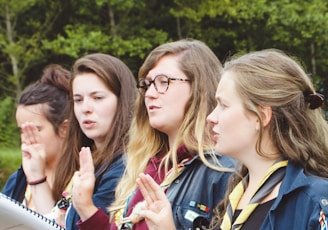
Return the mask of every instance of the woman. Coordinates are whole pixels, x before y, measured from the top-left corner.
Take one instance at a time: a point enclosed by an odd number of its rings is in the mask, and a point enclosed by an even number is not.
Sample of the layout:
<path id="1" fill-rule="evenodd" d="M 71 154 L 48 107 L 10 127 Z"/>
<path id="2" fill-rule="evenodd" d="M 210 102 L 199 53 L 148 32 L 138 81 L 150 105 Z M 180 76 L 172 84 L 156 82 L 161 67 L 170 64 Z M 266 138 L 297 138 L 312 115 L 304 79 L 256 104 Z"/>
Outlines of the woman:
<path id="1" fill-rule="evenodd" d="M 85 214 L 79 207 L 79 203 L 74 203 L 74 207 L 68 207 L 70 202 L 72 193 L 75 201 L 80 200 L 79 196 L 86 196 L 90 197 L 88 205 L 92 205 L 105 211 L 114 199 L 115 187 L 124 170 L 122 155 L 124 153 L 128 138 L 127 133 L 133 113 L 133 106 L 135 99 L 136 92 L 135 85 L 135 80 L 132 73 L 126 65 L 120 60 L 112 56 L 99 53 L 85 56 L 79 59 L 74 63 L 73 70 L 73 77 L 71 83 L 71 96 L 72 100 L 69 115 L 69 121 L 68 132 L 65 140 L 63 157 L 60 160 L 56 173 L 53 194 L 56 200 L 60 200 L 55 211 L 57 221 L 63 225 L 66 222 L 66 229 L 77 229 L 76 223 L 81 219 L 83 222 Z M 83 193 L 79 191 L 78 181 L 75 180 L 72 192 L 72 178 L 74 174 L 79 168 L 79 153 L 81 150 L 81 155 L 92 153 L 92 157 L 94 161 L 95 175 L 95 180 L 91 182 L 94 188 Z M 77 171 L 76 177 L 80 176 Z M 66 221 L 64 219 L 66 213 Z"/>
<path id="2" fill-rule="evenodd" d="M 327 189 L 328 181 L 320 177 L 328 178 L 328 126 L 320 108 L 324 100 L 323 96 L 316 92 L 310 79 L 298 63 L 279 50 L 265 50 L 248 54 L 230 61 L 225 64 L 223 75 L 217 90 L 216 96 L 218 103 L 216 108 L 208 118 L 209 122 L 214 125 L 213 131 L 217 142 L 216 149 L 225 155 L 230 156 L 240 161 L 242 165 L 238 172 L 242 177 L 234 176 L 231 185 L 233 189 L 226 201 L 227 206 L 220 206 L 217 210 L 226 210 L 225 216 L 220 211 L 218 223 L 222 220 L 221 229 L 254 229 L 322 229 L 326 224 L 325 217 L 328 213 L 327 205 L 328 193 Z M 239 144 L 235 146 L 236 140 Z"/>
<path id="3" fill-rule="evenodd" d="M 143 198 L 136 184 L 136 180 L 139 174 L 144 172 L 150 175 L 166 192 L 167 196 L 172 204 L 177 229 L 188 229 L 192 227 L 195 219 L 202 218 L 209 221 L 212 216 L 212 209 L 223 198 L 230 170 L 226 167 L 233 167 L 233 163 L 230 159 L 221 156 L 212 151 L 212 142 L 210 136 L 210 130 L 206 125 L 206 117 L 215 105 L 214 91 L 220 77 L 221 63 L 212 51 L 202 42 L 195 40 L 181 40 L 174 42 L 163 44 L 153 50 L 148 56 L 139 71 L 139 79 L 138 86 L 140 93 L 136 103 L 136 111 L 130 132 L 126 171 L 116 190 L 116 199 L 109 209 L 111 212 L 110 229 L 122 229 L 126 228 L 139 229 L 148 229 L 144 219 L 139 219 L 137 211 L 143 206 Z M 92 226 L 98 229 L 108 229 L 108 218 L 100 211 L 91 214 L 89 219 L 80 224 L 80 229 L 87 229 Z M 211 163 L 216 166 L 211 168 Z"/>
<path id="4" fill-rule="evenodd" d="M 212 219 L 213 228 L 228 229 L 327 229 L 326 216 L 328 212 L 328 175 L 327 165 L 328 139 L 328 128 L 320 107 L 324 100 L 323 96 L 315 91 L 310 79 L 298 63 L 281 51 L 272 49 L 250 53 L 227 62 L 224 66 L 222 77 L 216 92 L 217 106 L 207 119 L 213 127 L 213 135 L 216 141 L 216 150 L 223 154 L 237 159 L 241 164 L 237 167 L 238 171 L 231 178 L 226 200 L 216 208 L 217 217 Z M 155 222 L 155 218 L 160 218 L 162 222 L 169 222 L 170 216 L 167 212 L 168 203 L 153 182 L 142 174 L 139 181 L 150 209 L 139 214 L 146 217 L 156 227 L 160 226 L 159 221 Z M 155 208 L 155 204 L 161 204 L 161 208 Z M 175 229 L 171 226 L 164 229 Z"/>
<path id="5" fill-rule="evenodd" d="M 54 202 L 51 191 L 53 187 L 55 170 L 58 164 L 59 159 L 62 154 L 62 147 L 66 133 L 67 124 L 69 99 L 69 83 L 71 76 L 70 72 L 58 65 L 49 65 L 44 70 L 41 79 L 28 87 L 23 91 L 19 98 L 16 113 L 16 118 L 17 124 L 21 131 L 22 167 L 15 172 L 8 180 L 2 192 L 14 199 L 21 202 L 28 207 L 43 214 L 49 213 L 53 206 Z"/>

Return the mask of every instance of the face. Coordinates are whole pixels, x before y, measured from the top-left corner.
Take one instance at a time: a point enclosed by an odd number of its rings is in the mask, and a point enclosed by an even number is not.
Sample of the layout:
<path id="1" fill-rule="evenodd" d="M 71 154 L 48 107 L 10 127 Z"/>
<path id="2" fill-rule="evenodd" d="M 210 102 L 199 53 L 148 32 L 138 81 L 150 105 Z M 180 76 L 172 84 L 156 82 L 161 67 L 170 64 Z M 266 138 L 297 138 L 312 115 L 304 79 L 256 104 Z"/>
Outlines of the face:
<path id="1" fill-rule="evenodd" d="M 89 138 L 94 140 L 96 145 L 98 148 L 102 145 L 109 130 L 112 124 L 113 119 L 116 113 L 118 100 L 117 96 L 111 92 L 102 80 L 96 75 L 92 73 L 84 73 L 78 75 L 74 78 L 72 87 L 73 91 L 74 108 L 74 112 L 77 119 L 79 123 L 81 129 L 85 135 Z"/>
<path id="2" fill-rule="evenodd" d="M 213 136 L 216 143 L 216 150 L 223 155 L 227 155 L 242 161 L 242 158 L 248 156 L 247 152 L 255 152 L 255 144 L 258 136 L 258 132 L 255 127 L 258 127 L 258 121 L 257 117 L 244 109 L 243 103 L 235 87 L 235 80 L 233 72 L 225 72 L 222 76 L 216 92 L 217 106 L 208 117 L 207 121 L 213 125 Z"/>
<path id="3" fill-rule="evenodd" d="M 168 88 L 166 92 L 162 94 L 158 93 L 152 83 L 145 93 L 145 103 L 149 117 L 149 121 L 151 126 L 156 129 L 162 132 L 167 134 L 169 138 L 175 136 L 184 118 L 184 110 L 191 93 L 191 87 L 189 82 L 183 81 L 179 81 L 171 80 Z M 169 55 L 162 57 L 155 67 L 150 70 L 146 78 L 153 81 L 155 77 L 159 75 L 165 75 L 172 78 L 177 78 L 188 79 L 186 75 L 178 68 L 178 60 L 176 56 Z"/>
<path id="4" fill-rule="evenodd" d="M 47 163 L 55 162 L 60 156 L 61 150 L 62 145 L 64 137 L 56 134 L 53 126 L 47 119 L 44 115 L 42 111 L 42 104 L 37 104 L 35 105 L 27 105 L 29 106 L 21 105 L 18 106 L 16 112 L 16 118 L 17 126 L 20 128 L 23 124 L 27 122 L 31 122 L 35 124 L 35 125 L 39 131 L 40 143 L 44 144 L 46 153 L 46 159 Z"/>

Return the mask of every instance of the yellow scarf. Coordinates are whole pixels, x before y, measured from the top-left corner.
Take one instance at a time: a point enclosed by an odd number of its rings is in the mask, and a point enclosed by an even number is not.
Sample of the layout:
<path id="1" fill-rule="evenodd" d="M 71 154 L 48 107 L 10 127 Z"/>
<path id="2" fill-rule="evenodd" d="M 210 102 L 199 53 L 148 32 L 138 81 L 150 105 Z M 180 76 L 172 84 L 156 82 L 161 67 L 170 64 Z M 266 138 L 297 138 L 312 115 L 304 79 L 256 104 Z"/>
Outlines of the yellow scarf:
<path id="1" fill-rule="evenodd" d="M 241 212 L 233 224 L 232 219 L 238 204 L 243 194 L 244 194 L 245 188 L 248 182 L 248 177 L 245 178 L 237 185 L 229 196 L 229 204 L 227 208 L 226 212 L 223 218 L 223 221 L 220 227 L 223 230 L 237 230 L 241 228 L 251 214 L 265 197 L 272 191 L 277 184 L 281 181 L 285 174 L 286 168 L 288 161 L 284 160 L 285 161 L 280 161 L 276 163 L 271 166 L 259 185 L 255 193 L 250 201 L 244 209 Z"/>

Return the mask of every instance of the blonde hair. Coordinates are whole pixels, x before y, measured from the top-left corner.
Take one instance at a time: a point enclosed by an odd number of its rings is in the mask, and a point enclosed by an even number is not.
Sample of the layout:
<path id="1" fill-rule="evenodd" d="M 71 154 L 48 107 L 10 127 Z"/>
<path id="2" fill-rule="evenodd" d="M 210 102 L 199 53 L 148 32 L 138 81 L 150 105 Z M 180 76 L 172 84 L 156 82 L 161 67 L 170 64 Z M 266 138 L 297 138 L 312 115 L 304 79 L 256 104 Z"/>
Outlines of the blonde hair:
<path id="1" fill-rule="evenodd" d="M 270 126 L 269 134 L 271 138 L 282 157 L 292 161 L 302 167 L 306 173 L 328 178 L 328 159 L 327 155 L 328 151 L 328 125 L 323 115 L 321 108 L 311 108 L 311 100 L 308 100 L 309 96 L 316 94 L 312 81 L 295 58 L 291 57 L 279 50 L 273 49 L 268 49 L 260 51 L 249 53 L 226 62 L 224 66 L 223 72 L 233 72 L 235 79 L 236 89 L 243 101 L 246 109 L 255 114 L 261 121 L 261 117 L 258 106 L 268 106 L 272 108 L 272 120 Z M 235 186 L 249 172 L 245 166 L 241 166 L 234 176 L 232 176 L 229 184 L 227 194 L 229 194 Z M 224 214 L 228 199 L 227 198 L 214 210 L 217 214 L 213 222 L 220 223 Z M 260 136 L 257 143 L 257 154 L 267 157 L 270 157 L 260 149 L 262 136 L 263 126 L 260 129 Z"/>
<path id="2" fill-rule="evenodd" d="M 130 131 L 130 140 L 128 146 L 126 172 L 116 188 L 116 200 L 111 207 L 112 210 L 123 205 L 136 188 L 136 180 L 140 173 L 144 172 L 150 158 L 159 153 L 167 152 L 161 163 L 168 169 L 169 165 L 173 165 L 173 169 L 177 169 L 177 149 L 183 143 L 192 155 L 199 155 L 206 165 L 213 168 L 214 166 L 209 163 L 204 155 L 204 150 L 212 149 L 213 144 L 210 137 L 209 129 L 206 123 L 206 117 L 216 105 L 215 97 L 215 93 L 220 77 L 220 73 L 222 66 L 219 60 L 209 47 L 200 41 L 184 39 L 174 42 L 166 43 L 154 49 L 148 56 L 139 71 L 139 79 L 145 77 L 152 68 L 154 68 L 161 58 L 168 55 L 175 55 L 178 57 L 180 70 L 190 79 L 191 89 L 191 94 L 186 106 L 184 119 L 179 129 L 178 134 L 172 149 L 169 149 L 167 135 L 151 127 L 149 123 L 149 117 L 144 102 L 144 97 L 139 95 L 136 102 L 135 114 Z M 228 169 L 218 166 L 214 168 L 223 171 L 229 171 Z"/>

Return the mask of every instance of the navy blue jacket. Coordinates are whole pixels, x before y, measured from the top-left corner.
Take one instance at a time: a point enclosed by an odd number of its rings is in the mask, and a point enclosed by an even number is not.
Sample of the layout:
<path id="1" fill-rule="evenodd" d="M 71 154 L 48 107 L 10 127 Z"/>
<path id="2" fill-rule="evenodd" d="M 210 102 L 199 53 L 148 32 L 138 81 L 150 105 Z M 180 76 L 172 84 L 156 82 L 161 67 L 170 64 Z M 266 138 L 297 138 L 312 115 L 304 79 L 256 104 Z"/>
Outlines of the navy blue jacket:
<path id="1" fill-rule="evenodd" d="M 9 177 L 5 185 L 2 190 L 2 193 L 13 199 L 18 200 L 16 201 L 22 202 L 24 199 L 26 189 L 27 185 L 27 181 L 26 176 L 23 170 L 22 165 L 18 170 Z"/>
<path id="2" fill-rule="evenodd" d="M 286 174 L 283 180 L 277 197 L 262 224 L 260 230 L 279 230 L 283 229 L 294 230 L 320 230 L 321 228 L 319 221 L 320 211 L 322 210 L 325 216 L 328 217 L 328 180 L 326 179 L 310 176 L 305 174 L 303 169 L 291 162 L 289 162 L 286 170 Z"/>
<path id="3" fill-rule="evenodd" d="M 231 174 L 230 172 L 220 172 L 207 167 L 200 159 L 198 155 L 191 160 L 184 164 L 184 168 L 171 184 L 166 193 L 167 197 L 171 203 L 176 229 L 193 229 L 194 222 L 202 217 L 208 222 L 211 218 L 213 209 L 223 198 L 225 193 L 229 178 Z M 234 163 L 235 161 L 227 157 L 218 155 L 218 159 L 222 166 L 234 169 Z"/>

